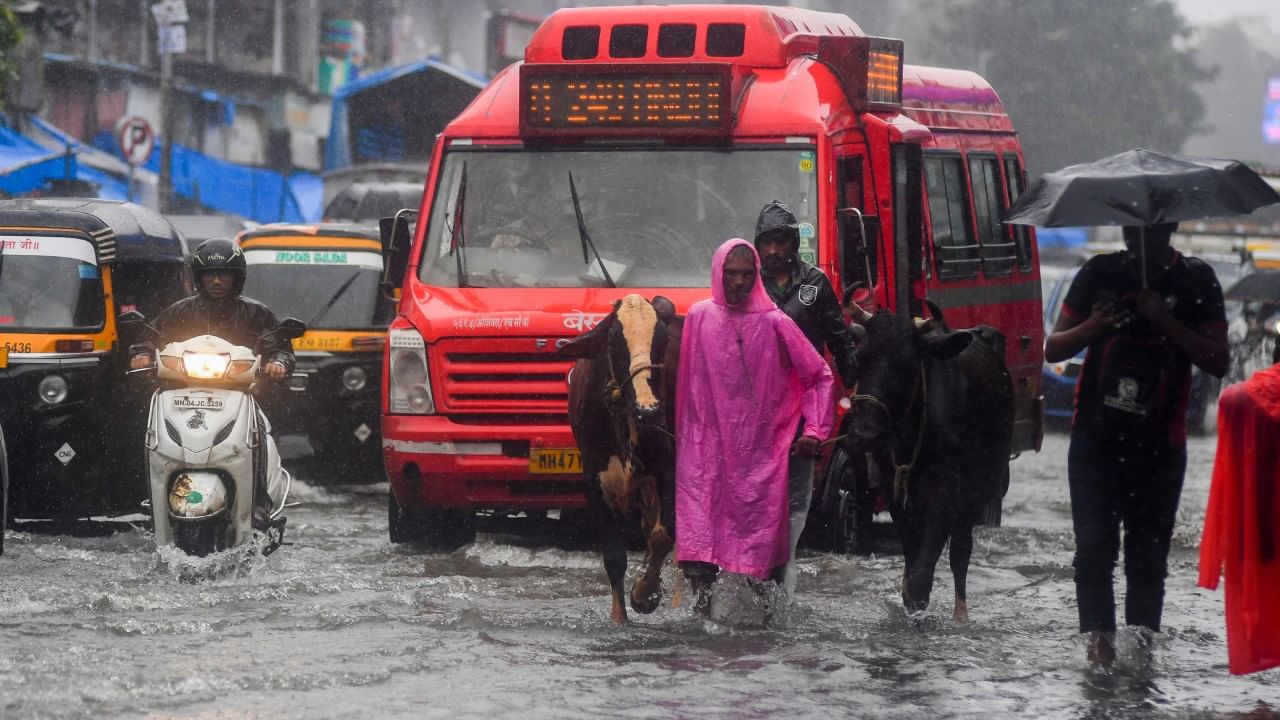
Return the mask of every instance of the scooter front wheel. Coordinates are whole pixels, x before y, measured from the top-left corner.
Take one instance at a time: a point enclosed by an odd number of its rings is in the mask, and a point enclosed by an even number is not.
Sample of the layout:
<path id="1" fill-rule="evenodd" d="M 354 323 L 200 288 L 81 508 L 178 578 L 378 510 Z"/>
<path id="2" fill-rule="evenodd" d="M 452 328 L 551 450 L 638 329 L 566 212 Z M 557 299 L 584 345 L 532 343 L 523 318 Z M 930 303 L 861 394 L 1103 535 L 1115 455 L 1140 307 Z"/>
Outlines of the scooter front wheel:
<path id="1" fill-rule="evenodd" d="M 227 535 L 224 518 L 218 518 L 211 520 L 189 521 L 179 521 L 174 523 L 173 531 L 174 535 L 174 544 L 188 555 L 199 557 L 205 557 L 212 553 L 226 549 L 226 539 Z"/>

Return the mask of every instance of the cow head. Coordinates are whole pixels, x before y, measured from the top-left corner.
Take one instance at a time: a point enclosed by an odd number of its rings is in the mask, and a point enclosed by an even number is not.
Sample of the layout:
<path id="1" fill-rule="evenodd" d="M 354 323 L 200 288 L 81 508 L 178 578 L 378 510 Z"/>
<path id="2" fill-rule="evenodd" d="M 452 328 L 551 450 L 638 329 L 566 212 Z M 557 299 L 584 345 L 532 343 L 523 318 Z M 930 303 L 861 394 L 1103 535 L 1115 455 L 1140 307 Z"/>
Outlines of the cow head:
<path id="1" fill-rule="evenodd" d="M 946 360 L 957 355 L 967 347 L 972 338 L 968 333 L 954 332 L 946 326 L 941 310 L 928 301 L 931 317 L 927 320 L 913 319 L 884 310 L 870 315 L 855 304 L 848 306 L 851 318 L 865 329 L 865 337 L 857 344 L 856 355 L 859 372 L 855 409 L 851 427 L 851 441 L 866 448 L 888 439 L 900 439 L 915 431 L 915 426 L 907 427 L 908 418 L 917 399 L 923 366 L 929 359 Z"/>
<path id="2" fill-rule="evenodd" d="M 674 376 L 663 372 L 663 361 L 667 345 L 667 326 L 675 317 L 675 307 L 666 297 L 658 296 L 651 303 L 639 294 L 630 294 L 615 302 L 613 311 L 594 327 L 571 341 L 559 351 L 561 357 L 607 363 L 601 376 L 609 379 L 607 400 L 612 404 L 624 406 L 640 426 L 659 426 L 664 424 L 663 383 L 668 376 L 674 383 Z"/>

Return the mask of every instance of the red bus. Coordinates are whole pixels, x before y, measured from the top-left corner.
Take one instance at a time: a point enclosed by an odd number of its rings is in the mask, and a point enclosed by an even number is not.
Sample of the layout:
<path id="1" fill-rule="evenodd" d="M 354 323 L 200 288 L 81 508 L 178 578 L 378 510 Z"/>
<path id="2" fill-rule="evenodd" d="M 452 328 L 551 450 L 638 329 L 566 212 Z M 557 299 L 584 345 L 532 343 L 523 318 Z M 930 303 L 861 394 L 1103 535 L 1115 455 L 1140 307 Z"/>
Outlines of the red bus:
<path id="1" fill-rule="evenodd" d="M 822 267 L 838 288 L 861 283 L 877 306 L 920 316 L 926 296 L 941 305 L 954 328 L 984 323 L 1004 331 L 1017 400 L 1014 452 L 1038 447 L 1040 435 L 1040 374 L 1043 342 L 1037 252 L 1031 231 L 1001 225 L 1000 216 L 1026 182 L 1019 140 L 994 90 L 974 72 L 902 65 L 902 41 L 867 36 L 844 15 L 791 8 L 705 5 L 574 8 L 556 11 L 536 30 L 522 61 L 500 72 L 437 139 L 403 287 L 400 315 L 390 327 L 383 393 L 383 429 L 392 541 L 471 536 L 475 510 L 535 512 L 585 507 L 577 451 L 566 420 L 567 361 L 555 359 L 556 347 L 600 320 L 616 298 L 630 292 L 670 297 L 681 311 L 707 295 L 711 252 L 728 237 L 750 238 L 759 209 L 771 199 L 786 201 L 801 221 L 801 257 Z M 850 521 L 847 458 L 829 465 L 819 510 L 838 525 Z"/>

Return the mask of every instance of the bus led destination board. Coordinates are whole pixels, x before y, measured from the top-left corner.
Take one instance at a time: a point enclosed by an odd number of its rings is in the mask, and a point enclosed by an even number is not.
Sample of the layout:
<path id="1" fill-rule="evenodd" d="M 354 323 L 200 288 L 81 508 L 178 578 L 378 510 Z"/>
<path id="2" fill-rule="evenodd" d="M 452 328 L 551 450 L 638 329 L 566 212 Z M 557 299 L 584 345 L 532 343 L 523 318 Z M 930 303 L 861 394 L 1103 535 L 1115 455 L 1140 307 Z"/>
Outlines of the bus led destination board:
<path id="1" fill-rule="evenodd" d="M 588 74 L 575 67 L 572 75 L 560 66 L 559 73 L 528 71 L 522 78 L 522 130 L 529 134 L 563 134 L 578 131 L 587 134 L 629 134 L 637 130 L 674 130 L 699 133 L 728 130 L 730 84 L 728 72 L 611 72 L 607 74 Z"/>

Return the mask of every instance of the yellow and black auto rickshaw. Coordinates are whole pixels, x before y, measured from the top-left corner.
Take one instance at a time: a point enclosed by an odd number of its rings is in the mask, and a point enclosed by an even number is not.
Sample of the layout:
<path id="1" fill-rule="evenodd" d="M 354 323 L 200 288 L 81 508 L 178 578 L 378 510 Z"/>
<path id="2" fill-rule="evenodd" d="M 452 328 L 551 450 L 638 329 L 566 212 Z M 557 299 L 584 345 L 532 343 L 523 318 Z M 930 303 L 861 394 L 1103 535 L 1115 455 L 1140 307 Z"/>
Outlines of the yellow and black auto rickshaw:
<path id="1" fill-rule="evenodd" d="M 128 348 L 137 330 L 116 326 L 117 314 L 136 309 L 151 317 L 191 291 L 184 238 L 161 215 L 141 206 L 116 201 L 48 198 L 0 201 L 0 415 L 9 481 L 9 516 L 23 518 L 70 518 L 137 510 L 147 495 L 142 473 L 145 421 L 149 389 L 131 386 L 125 378 Z"/>
<path id="2" fill-rule="evenodd" d="M 378 228 L 347 224 L 323 223 L 314 225 L 272 224 L 241 233 L 237 238 L 245 254 L 247 269 L 244 296 L 266 303 L 279 317 L 292 316 L 306 321 L 308 332 L 293 341 L 297 363 L 287 391 L 279 389 L 263 400 L 278 432 L 306 434 L 317 458 L 346 469 L 368 470 L 368 479 L 382 479 L 379 389 L 385 331 L 395 312 L 395 300 L 387 283 L 383 248 Z"/>

